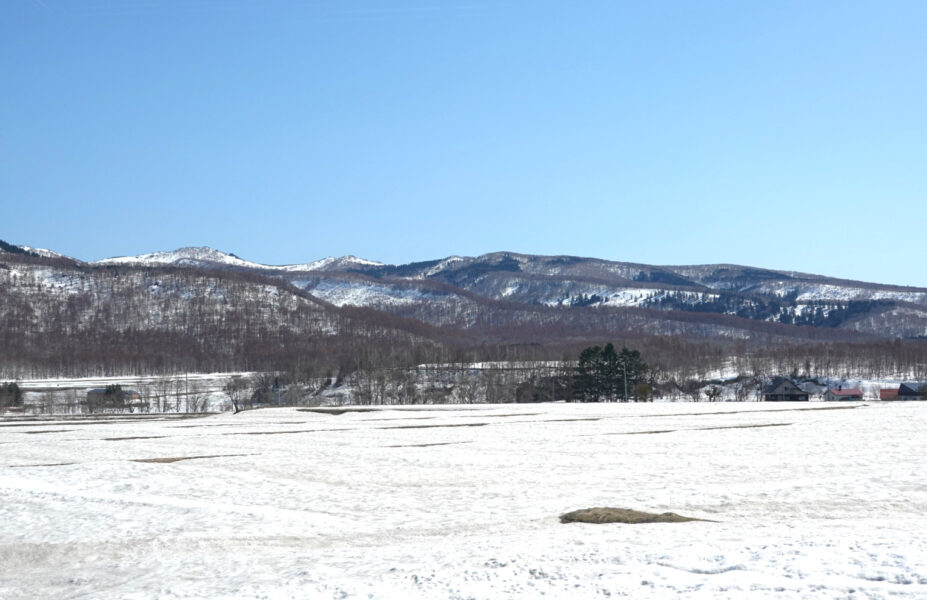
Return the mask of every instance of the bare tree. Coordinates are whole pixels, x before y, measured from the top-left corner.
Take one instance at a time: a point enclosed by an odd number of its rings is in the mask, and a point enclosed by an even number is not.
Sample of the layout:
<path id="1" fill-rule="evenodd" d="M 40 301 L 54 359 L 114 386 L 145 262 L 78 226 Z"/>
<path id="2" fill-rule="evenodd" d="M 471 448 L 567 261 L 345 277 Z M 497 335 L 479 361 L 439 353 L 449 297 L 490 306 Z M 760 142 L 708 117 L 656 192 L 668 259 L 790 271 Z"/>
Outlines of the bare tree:
<path id="1" fill-rule="evenodd" d="M 243 399 L 249 387 L 244 378 L 240 375 L 235 375 L 224 385 L 223 390 L 228 397 L 233 409 L 233 413 L 238 414 L 243 408 Z"/>
<path id="2" fill-rule="evenodd" d="M 187 394 L 186 405 L 186 411 L 194 413 L 201 412 L 205 412 L 208 407 L 208 397 L 199 383 L 194 382 Z"/>

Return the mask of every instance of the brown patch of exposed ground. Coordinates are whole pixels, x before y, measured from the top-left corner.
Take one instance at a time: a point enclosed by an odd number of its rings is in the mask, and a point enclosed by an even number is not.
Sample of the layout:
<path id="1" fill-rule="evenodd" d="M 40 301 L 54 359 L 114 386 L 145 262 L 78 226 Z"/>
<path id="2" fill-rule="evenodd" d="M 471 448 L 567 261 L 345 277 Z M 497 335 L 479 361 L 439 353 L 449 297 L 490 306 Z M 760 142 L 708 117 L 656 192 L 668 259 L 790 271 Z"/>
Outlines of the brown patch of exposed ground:
<path id="1" fill-rule="evenodd" d="M 377 429 L 387 430 L 392 429 L 420 429 L 443 428 L 472 427 L 479 427 L 489 425 L 489 423 L 468 423 L 466 424 L 454 424 L 432 425 L 417 425 L 395 426 L 381 427 Z"/>
<path id="2" fill-rule="evenodd" d="M 241 427 L 244 425 L 238 421 L 234 423 L 213 423 L 189 425 L 184 425 L 168 426 L 173 429 L 180 428 L 194 428 L 217 427 Z M 274 425 L 290 425 L 292 424 L 297 425 L 301 424 L 304 425 L 312 423 L 308 420 L 303 420 L 301 421 L 262 422 L 254 424 L 257 425 L 267 426 Z"/>
<path id="3" fill-rule="evenodd" d="M 500 417 L 516 417 L 539 416 L 545 413 L 513 413 L 493 414 L 492 413 L 485 415 L 481 415 L 479 416 L 495 418 Z M 464 415 L 463 416 L 459 416 L 456 418 L 471 418 L 470 415 Z"/>
<path id="4" fill-rule="evenodd" d="M 860 408 L 867 405 L 863 404 L 849 406 L 834 406 L 820 407 L 798 408 L 772 409 L 754 410 L 704 412 L 682 413 L 653 414 L 639 415 L 631 415 L 637 418 L 654 417 L 665 417 L 717 415 L 752 413 L 776 413 L 785 412 L 808 411 L 843 410 Z"/>
<path id="5" fill-rule="evenodd" d="M 622 508 L 596 507 L 573 511 L 560 516 L 561 523 L 571 523 L 575 522 L 597 524 L 615 523 L 632 524 L 657 523 L 671 523 L 701 521 L 707 520 L 682 516 L 672 512 L 660 513 L 651 513 Z"/>
<path id="6" fill-rule="evenodd" d="M 129 459 L 133 462 L 146 463 L 171 463 L 188 460 L 207 459 L 212 458 L 250 456 L 254 454 L 224 454 L 222 455 L 207 455 L 193 456 L 171 457 L 165 457 L 142 459 Z"/>
<path id="7" fill-rule="evenodd" d="M 300 408 L 295 410 L 300 412 L 304 412 L 333 415 L 336 416 L 348 413 L 358 413 L 381 412 L 391 410 L 399 410 L 395 405 L 379 405 L 368 407 L 346 407 L 328 408 L 324 407 L 310 408 Z M 432 412 L 445 410 L 447 409 L 432 408 L 426 407 L 410 408 L 406 405 L 402 407 L 401 412 Z M 462 410 L 479 410 L 477 409 L 459 409 Z"/>
<path id="8" fill-rule="evenodd" d="M 397 445 L 389 445 L 384 447 L 393 448 L 418 448 L 438 446 L 454 445 L 467 444 L 472 442 L 467 441 L 465 442 L 452 442 L 430 443 L 415 444 Z"/>
<path id="9" fill-rule="evenodd" d="M 282 431 L 269 431 L 247 432 L 233 432 L 223 433 L 220 435 L 280 435 L 289 434 L 312 433 L 320 433 L 344 431 L 355 431 L 358 429 L 352 428 L 341 428 L 339 429 L 316 429 L 304 430 Z"/>
<path id="10" fill-rule="evenodd" d="M 28 434 L 36 434 L 57 433 L 75 431 L 72 429 L 50 429 L 52 430 L 47 430 L 25 431 L 21 433 Z"/>
<path id="11" fill-rule="evenodd" d="M 769 424 L 759 424 L 745 425 L 723 426 L 683 429 L 665 430 L 638 431 L 630 432 L 619 432 L 604 434 L 602 435 L 629 435 L 656 434 L 677 432 L 686 431 L 707 431 L 714 430 L 737 429 L 764 428 L 768 427 L 789 426 L 793 423 L 773 423 Z"/>
<path id="12" fill-rule="evenodd" d="M 475 415 L 446 415 L 446 418 L 499 418 L 520 417 L 537 416 L 544 413 L 507 413 L 503 414 L 490 414 L 474 416 Z M 404 420 L 432 420 L 440 418 L 439 416 L 430 416 L 426 417 L 399 417 L 377 418 L 365 419 L 361 422 L 389 421 Z"/>
<path id="13" fill-rule="evenodd" d="M 44 425 L 72 425 L 73 423 L 42 422 L 17 422 L 15 423 L 0 423 L 0 428 L 13 427 L 34 427 Z"/>

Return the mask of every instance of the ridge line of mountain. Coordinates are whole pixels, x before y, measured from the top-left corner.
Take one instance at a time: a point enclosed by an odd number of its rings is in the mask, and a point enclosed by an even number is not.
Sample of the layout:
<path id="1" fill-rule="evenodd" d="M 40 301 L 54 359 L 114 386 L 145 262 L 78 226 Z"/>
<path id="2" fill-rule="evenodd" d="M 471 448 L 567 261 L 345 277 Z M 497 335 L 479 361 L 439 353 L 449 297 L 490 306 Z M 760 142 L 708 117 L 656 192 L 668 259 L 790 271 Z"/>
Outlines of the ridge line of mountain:
<path id="1" fill-rule="evenodd" d="M 377 276 L 391 275 L 413 279 L 426 279 L 430 274 L 421 274 L 429 269 L 441 271 L 451 271 L 454 265 L 463 266 L 494 261 L 513 260 L 518 263 L 536 261 L 551 265 L 563 265 L 584 263 L 612 269 L 631 271 L 667 278 L 677 278 L 676 285 L 696 287 L 708 290 L 717 288 L 685 277 L 682 273 L 712 270 L 716 272 L 737 271 L 780 280 L 813 281 L 819 284 L 871 288 L 901 292 L 927 292 L 925 287 L 880 283 L 794 271 L 773 269 L 728 263 L 657 265 L 569 255 L 534 255 L 508 251 L 495 251 L 476 256 L 451 255 L 443 258 L 399 264 L 384 263 L 347 255 L 340 257 L 331 256 L 306 263 L 274 265 L 250 261 L 228 252 L 217 250 L 209 246 L 189 246 L 170 251 L 161 251 L 132 256 L 120 256 L 91 261 L 85 261 L 47 249 L 6 244 L 43 257 L 65 259 L 88 265 L 103 265 L 132 264 L 145 266 L 195 263 L 201 266 L 230 268 L 234 267 L 275 272 L 357 272 Z M 673 281 L 637 280 L 626 276 L 627 281 L 640 284 L 655 283 L 670 285 Z M 410 278 L 401 273 L 416 271 L 419 276 Z M 597 278 L 586 276 L 585 280 Z"/>

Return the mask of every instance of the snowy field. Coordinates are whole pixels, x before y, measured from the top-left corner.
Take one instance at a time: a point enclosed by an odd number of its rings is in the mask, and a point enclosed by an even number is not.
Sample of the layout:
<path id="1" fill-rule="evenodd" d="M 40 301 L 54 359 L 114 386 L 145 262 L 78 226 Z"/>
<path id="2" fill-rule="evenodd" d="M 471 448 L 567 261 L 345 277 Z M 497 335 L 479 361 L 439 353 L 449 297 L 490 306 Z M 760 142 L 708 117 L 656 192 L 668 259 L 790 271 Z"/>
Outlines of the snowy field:
<path id="1" fill-rule="evenodd" d="M 197 417 L 97 418 L 0 421 L 0 598 L 598 598 L 926 598 L 927 586 L 927 403 L 793 404 L 500 405 L 389 408 L 326 414 L 293 407 Z M 560 513 L 595 506 L 623 507 L 654 512 L 670 511 L 714 521 L 639 525 L 560 524 Z"/>

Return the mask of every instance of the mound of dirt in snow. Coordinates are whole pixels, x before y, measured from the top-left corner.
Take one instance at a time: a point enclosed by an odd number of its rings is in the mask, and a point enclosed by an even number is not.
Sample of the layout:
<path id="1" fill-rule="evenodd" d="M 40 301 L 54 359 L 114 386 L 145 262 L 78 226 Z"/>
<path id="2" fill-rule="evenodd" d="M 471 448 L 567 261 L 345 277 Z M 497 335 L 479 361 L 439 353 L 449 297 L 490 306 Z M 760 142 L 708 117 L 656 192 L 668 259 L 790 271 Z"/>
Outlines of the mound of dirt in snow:
<path id="1" fill-rule="evenodd" d="M 595 507 L 596 508 L 582 509 L 566 513 L 560 516 L 561 523 L 579 522 L 596 524 L 613 523 L 637 524 L 648 523 L 668 523 L 698 521 L 706 521 L 703 519 L 691 518 L 668 512 L 660 514 L 621 508 Z"/>

